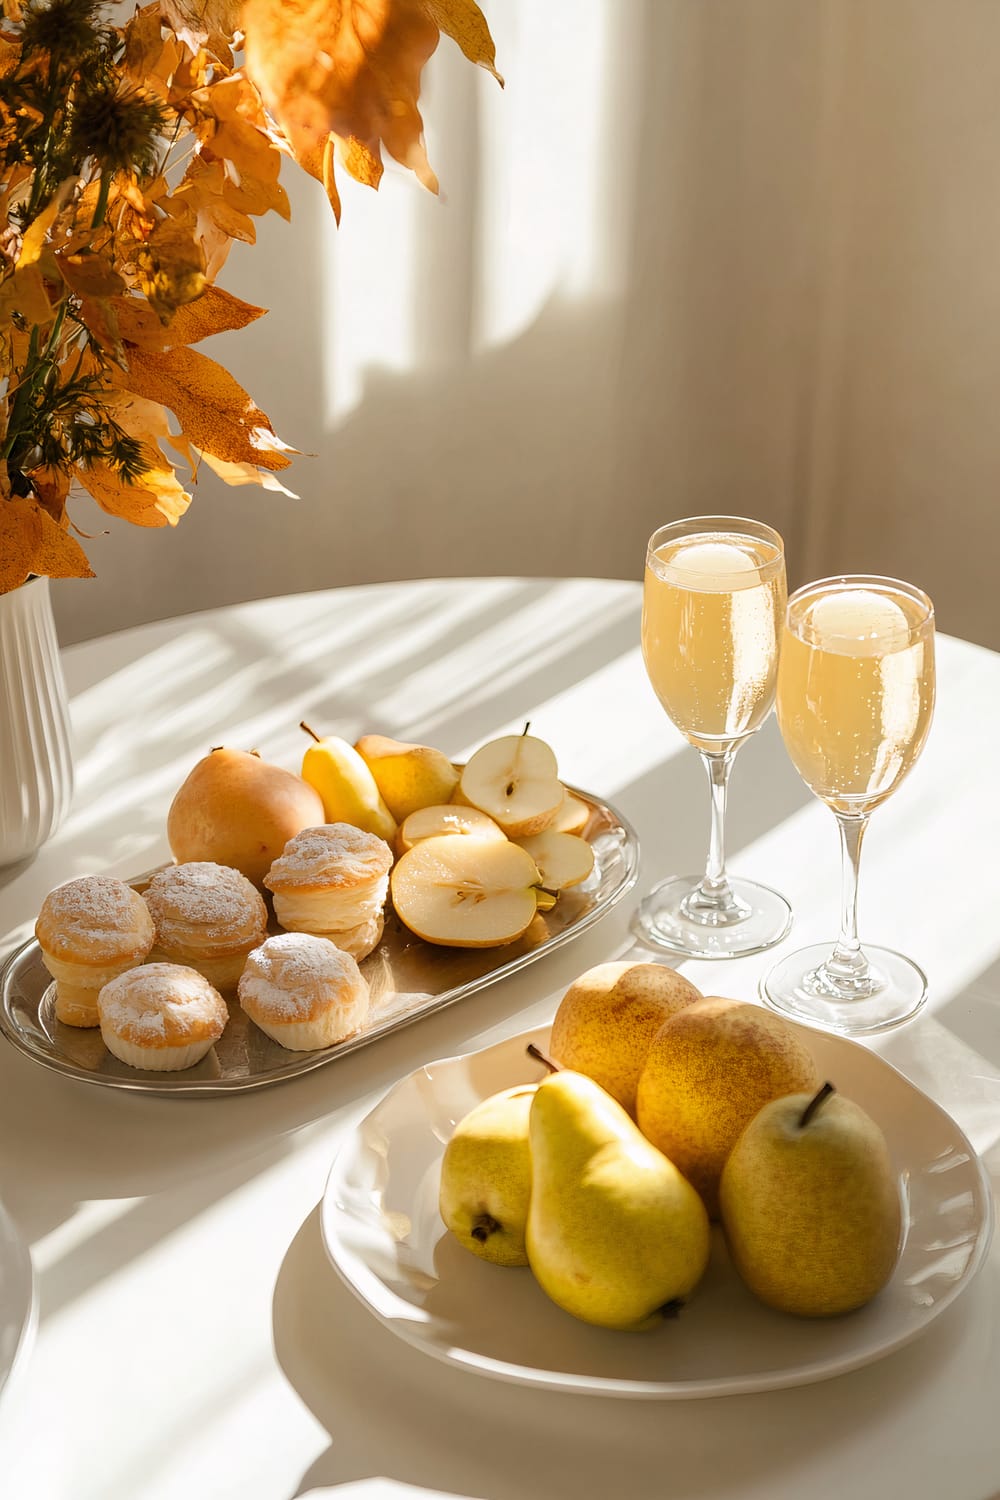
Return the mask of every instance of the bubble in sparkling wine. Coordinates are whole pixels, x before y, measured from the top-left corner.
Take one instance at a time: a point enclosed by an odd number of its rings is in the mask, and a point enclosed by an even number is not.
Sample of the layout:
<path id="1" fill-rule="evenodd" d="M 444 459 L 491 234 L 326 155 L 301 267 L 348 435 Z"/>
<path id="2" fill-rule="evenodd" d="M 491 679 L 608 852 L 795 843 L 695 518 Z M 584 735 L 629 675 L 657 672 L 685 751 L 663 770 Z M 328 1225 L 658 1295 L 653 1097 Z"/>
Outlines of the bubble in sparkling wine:
<path id="1" fill-rule="evenodd" d="M 814 643 L 828 650 L 848 648 L 851 654 L 879 654 L 900 650 L 908 644 L 910 636 L 910 623 L 904 610 L 890 598 L 871 590 L 854 589 L 825 595 L 810 605 L 804 623 Z"/>
<path id="2" fill-rule="evenodd" d="M 670 557 L 670 568 L 677 575 L 691 575 L 691 586 L 706 591 L 724 592 L 736 587 L 743 589 L 756 585 L 760 580 L 758 570 L 751 556 L 737 545 L 727 541 L 696 541 L 680 548 Z"/>

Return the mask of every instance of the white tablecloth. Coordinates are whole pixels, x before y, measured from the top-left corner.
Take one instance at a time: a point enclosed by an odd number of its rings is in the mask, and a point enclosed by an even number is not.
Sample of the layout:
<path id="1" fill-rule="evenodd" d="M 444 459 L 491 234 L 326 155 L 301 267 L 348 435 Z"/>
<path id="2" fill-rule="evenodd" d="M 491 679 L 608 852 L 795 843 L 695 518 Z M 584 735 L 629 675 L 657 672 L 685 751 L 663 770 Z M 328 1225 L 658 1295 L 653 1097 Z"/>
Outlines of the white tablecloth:
<path id="1" fill-rule="evenodd" d="M 458 758 L 495 733 L 531 727 L 556 748 L 563 777 L 614 802 L 638 829 L 644 851 L 639 887 L 596 928 L 507 981 L 315 1072 L 276 1088 L 214 1100 L 161 1099 L 90 1086 L 52 1074 L 0 1043 L 0 1195 L 32 1249 L 39 1296 L 40 1330 L 0 1404 L 1 1491 L 32 1500 L 268 1500 L 369 1479 L 367 1493 L 393 1495 L 400 1484 L 493 1500 L 696 1497 L 700 1500 L 840 1500 L 986 1500 L 1000 1493 L 1000 1248 L 957 1302 L 912 1346 L 837 1380 L 772 1393 L 683 1403 L 636 1402 L 541 1392 L 459 1372 L 398 1341 L 357 1302 L 325 1260 L 315 1212 L 338 1141 L 396 1080 L 429 1059 L 466 1050 L 550 1018 L 566 985 L 587 966 L 630 951 L 629 918 L 640 895 L 667 872 L 699 868 L 707 844 L 707 789 L 698 759 L 666 721 L 646 682 L 638 649 L 639 587 L 624 582 L 499 580 L 382 585 L 250 604 L 125 632 L 65 652 L 77 751 L 77 790 L 71 819 L 31 864 L 0 873 L 0 941 L 7 950 L 28 933 L 50 886 L 82 872 L 137 873 L 168 857 L 163 823 L 172 794 L 198 756 L 223 740 L 297 769 L 303 747 L 299 719 L 352 739 L 367 729 L 437 744 Z M 1000 824 L 995 748 L 1000 732 L 1000 656 L 940 637 L 938 712 L 924 756 L 903 788 L 873 819 L 861 872 L 862 935 L 912 953 L 930 974 L 931 1000 L 921 1019 L 873 1044 L 953 1114 L 1000 1178 L 1000 932 L 997 871 Z M 834 821 L 794 775 L 772 719 L 737 758 L 728 819 L 731 866 L 786 891 L 796 910 L 789 946 L 833 936 L 840 902 Z M 733 964 L 685 966 L 702 990 L 748 998 L 778 950 Z"/>

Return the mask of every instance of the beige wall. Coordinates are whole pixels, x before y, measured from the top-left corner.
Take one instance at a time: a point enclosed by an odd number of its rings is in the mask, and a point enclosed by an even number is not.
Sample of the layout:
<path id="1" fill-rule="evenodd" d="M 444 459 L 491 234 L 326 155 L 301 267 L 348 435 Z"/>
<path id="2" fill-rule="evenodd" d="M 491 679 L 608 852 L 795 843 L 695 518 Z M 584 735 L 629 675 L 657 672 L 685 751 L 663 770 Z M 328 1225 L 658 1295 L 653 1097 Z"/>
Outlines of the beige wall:
<path id="1" fill-rule="evenodd" d="M 1000 2 L 982 0 L 551 0 L 541 36 L 535 0 L 486 1 L 509 86 L 505 97 L 443 47 L 432 65 L 426 112 L 432 157 L 448 193 L 444 203 L 396 182 L 382 218 L 350 205 L 337 241 L 313 185 L 292 177 L 294 223 L 263 222 L 257 247 L 232 257 L 222 284 L 272 309 L 267 320 L 208 346 L 252 392 L 285 438 L 308 452 L 289 473 L 299 501 L 206 480 L 177 531 L 144 533 L 120 524 L 88 546 L 99 579 L 55 588 L 58 622 L 65 643 L 139 621 L 248 597 L 410 575 L 497 573 L 640 575 L 643 540 L 665 518 L 717 509 L 762 517 L 785 532 L 791 583 L 837 570 L 894 572 L 928 588 L 942 628 L 1000 648 L 1000 606 L 994 581 L 1000 538 L 1000 105 Z M 553 253 L 549 291 L 513 335 L 486 337 L 490 299 L 525 272 L 524 228 L 493 202 L 502 180 L 538 194 L 538 214 L 573 166 L 581 183 L 563 218 L 595 243 L 592 273 L 577 273 L 572 242 Z M 409 276 L 410 361 L 359 358 L 361 401 L 335 416 L 326 317 L 333 283 L 374 326 L 388 287 Z M 575 13 L 600 40 L 600 87 L 591 87 L 573 59 Z M 553 104 L 558 106 L 533 134 L 512 125 Z M 588 129 L 601 149 L 573 160 Z M 79 523 L 95 531 L 103 518 L 81 505 Z M 410 238 L 393 244 L 401 212 Z"/>

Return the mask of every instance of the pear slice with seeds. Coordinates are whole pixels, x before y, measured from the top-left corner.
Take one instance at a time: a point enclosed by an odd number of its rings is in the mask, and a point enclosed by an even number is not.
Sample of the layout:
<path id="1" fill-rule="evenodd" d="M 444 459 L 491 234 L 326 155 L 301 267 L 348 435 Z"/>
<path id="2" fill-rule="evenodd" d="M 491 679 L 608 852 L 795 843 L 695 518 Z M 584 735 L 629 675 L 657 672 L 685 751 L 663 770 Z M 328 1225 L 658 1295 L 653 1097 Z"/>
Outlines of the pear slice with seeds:
<path id="1" fill-rule="evenodd" d="M 483 811 L 497 823 L 510 838 L 520 838 L 539 832 L 551 825 L 563 803 L 565 790 L 558 778 L 557 758 L 548 743 L 525 733 L 503 736 L 490 741 L 475 752 L 463 769 L 459 785 L 462 801 Z"/>
<path id="2" fill-rule="evenodd" d="M 394 908 L 403 924 L 422 939 L 441 946 L 479 948 L 503 946 L 519 938 L 531 924 L 538 906 L 539 871 L 528 853 L 514 843 L 447 834 L 422 840 L 400 857 L 391 874 L 391 891 Z"/>

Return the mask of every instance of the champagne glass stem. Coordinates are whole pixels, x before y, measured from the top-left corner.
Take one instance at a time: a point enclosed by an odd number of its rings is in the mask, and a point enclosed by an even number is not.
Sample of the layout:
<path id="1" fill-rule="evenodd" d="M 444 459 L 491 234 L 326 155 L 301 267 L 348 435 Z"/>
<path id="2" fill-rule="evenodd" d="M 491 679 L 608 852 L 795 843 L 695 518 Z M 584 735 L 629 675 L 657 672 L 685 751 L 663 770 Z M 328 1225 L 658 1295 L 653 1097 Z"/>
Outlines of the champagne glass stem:
<path id="1" fill-rule="evenodd" d="M 823 966 L 823 982 L 846 996 L 871 992 L 872 978 L 869 963 L 861 949 L 858 933 L 857 918 L 859 871 L 862 843 L 868 826 L 869 816 L 836 813 L 842 853 L 842 890 L 840 935 L 832 953 Z"/>
<path id="2" fill-rule="evenodd" d="M 725 867 L 725 818 L 729 778 L 735 751 L 730 749 L 721 754 L 702 752 L 702 758 L 709 780 L 711 792 L 711 815 L 709 848 L 705 872 L 701 885 L 703 895 L 721 894 L 728 889 Z"/>
<path id="3" fill-rule="evenodd" d="M 709 848 L 705 872 L 699 884 L 681 904 L 688 918 L 713 925 L 726 924 L 744 919 L 750 910 L 745 903 L 735 897 L 726 874 L 725 861 L 725 815 L 729 778 L 736 748 L 731 745 L 719 752 L 701 752 L 711 789 L 711 818 Z"/>

